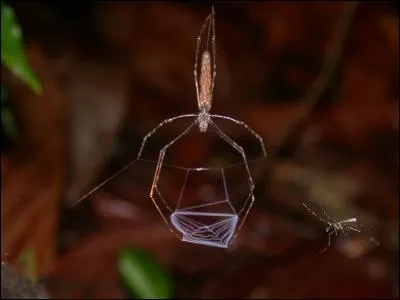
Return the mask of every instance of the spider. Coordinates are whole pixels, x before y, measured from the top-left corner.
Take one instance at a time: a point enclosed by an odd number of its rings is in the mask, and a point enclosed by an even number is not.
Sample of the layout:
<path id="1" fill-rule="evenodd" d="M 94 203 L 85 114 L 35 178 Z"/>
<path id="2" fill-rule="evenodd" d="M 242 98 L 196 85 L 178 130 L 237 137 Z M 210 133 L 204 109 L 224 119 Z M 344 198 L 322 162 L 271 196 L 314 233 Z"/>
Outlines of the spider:
<path id="1" fill-rule="evenodd" d="M 357 218 L 350 218 L 343 220 L 340 221 L 334 220 L 328 216 L 325 210 L 323 210 L 326 219 L 325 220 L 321 218 L 304 203 L 303 202 L 303 206 L 312 214 L 318 219 L 324 223 L 328 224 L 325 228 L 325 230 L 328 234 L 328 245 L 319 253 L 324 253 L 330 245 L 331 241 L 331 237 L 333 234 L 337 237 L 340 232 L 344 233 L 347 231 L 352 231 L 360 233 L 361 231 L 357 228 L 350 224 L 354 224 L 357 223 Z"/>
<path id="2" fill-rule="evenodd" d="M 150 193 L 150 197 L 166 224 L 169 224 L 156 201 L 155 194 L 159 192 L 157 186 L 165 155 L 167 150 L 181 138 L 187 134 L 196 125 L 201 133 L 207 133 L 209 127 L 213 127 L 220 138 L 227 142 L 230 146 L 240 154 L 246 169 L 250 193 L 243 206 L 236 217 L 238 217 L 244 213 L 244 217 L 238 227 L 238 232 L 243 224 L 245 219 L 255 200 L 253 195 L 254 185 L 247 162 L 246 154 L 242 146 L 238 144 L 226 134 L 215 124 L 214 120 L 219 119 L 227 120 L 243 127 L 255 137 L 261 145 L 262 157 L 266 157 L 266 152 L 263 140 L 256 132 L 243 122 L 227 116 L 211 114 L 210 112 L 212 104 L 216 73 L 216 57 L 215 53 L 216 49 L 215 36 L 215 14 L 213 6 L 211 12 L 207 17 L 204 22 L 197 39 L 194 69 L 194 76 L 198 110 L 198 114 L 187 114 L 181 115 L 164 120 L 144 137 L 138 154 L 137 159 L 141 159 L 142 152 L 149 138 L 159 129 L 163 126 L 179 119 L 194 118 L 194 121 L 174 139 L 162 147 L 159 154 Z M 200 75 L 198 78 L 198 62 L 202 36 L 207 27 L 208 29 L 206 48 L 201 54 L 200 67 Z M 181 226 L 177 226 L 176 215 L 174 211 L 170 210 L 172 214 L 171 221 L 175 228 L 186 236 L 186 240 L 191 240 L 194 233 L 185 233 Z M 200 228 L 205 228 L 211 232 L 213 232 L 210 228 L 215 225 L 209 226 L 204 226 Z M 213 244 L 217 246 L 227 247 L 227 242 L 222 245 Z M 233 226 L 236 231 L 236 221 Z M 226 235 L 232 237 L 232 232 Z M 164 207 L 168 205 L 164 201 Z M 236 216 L 236 211 L 232 213 Z M 234 216 L 231 220 L 236 220 Z M 209 41 L 211 45 L 209 48 Z"/>

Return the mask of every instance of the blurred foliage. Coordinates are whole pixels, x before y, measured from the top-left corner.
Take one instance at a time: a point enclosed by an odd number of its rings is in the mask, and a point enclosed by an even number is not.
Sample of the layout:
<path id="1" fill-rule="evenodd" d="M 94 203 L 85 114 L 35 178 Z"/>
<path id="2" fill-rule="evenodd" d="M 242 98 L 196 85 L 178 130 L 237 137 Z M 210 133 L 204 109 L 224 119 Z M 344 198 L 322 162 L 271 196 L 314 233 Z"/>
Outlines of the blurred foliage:
<path id="1" fill-rule="evenodd" d="M 166 299 L 171 297 L 172 285 L 171 280 L 161 267 L 155 261 L 148 253 L 141 250 L 125 248 L 121 252 L 119 262 L 119 269 L 123 279 L 124 283 L 129 290 L 129 292 L 135 299 Z"/>
<path id="2" fill-rule="evenodd" d="M 2 63 L 10 69 L 12 73 L 22 80 L 26 84 L 37 94 L 42 95 L 42 86 L 32 70 L 25 54 L 22 36 L 22 31 L 16 19 L 15 14 L 12 8 L 4 3 L 1 3 L 1 57 Z"/>
<path id="3" fill-rule="evenodd" d="M 41 95 L 42 93 L 42 86 L 30 67 L 28 60 L 25 54 L 22 36 L 22 31 L 16 19 L 15 14 L 12 8 L 3 2 L 1 4 L 1 61 L 13 74 L 19 78 L 33 90 L 36 94 Z M 11 109 L 8 105 L 7 94 L 3 86 L 1 86 L 1 125 L 5 131 L 12 140 L 16 140 L 19 135 Z"/>
<path id="4" fill-rule="evenodd" d="M 19 134 L 16 125 L 15 126 L 15 121 L 10 108 L 8 105 L 5 87 L 1 86 L 1 125 L 4 130 L 7 134 L 10 139 L 15 140 L 18 138 Z"/>
<path id="5" fill-rule="evenodd" d="M 122 251 L 119 263 L 120 272 L 129 291 L 136 298 L 169 298 L 171 291 L 171 283 L 170 279 L 164 272 L 160 266 L 146 253 L 141 251 L 126 249 Z M 2 64 L 8 68 L 14 75 L 20 79 L 34 91 L 37 95 L 42 95 L 42 88 L 40 82 L 34 73 L 25 54 L 21 28 L 17 21 L 13 8 L 2 2 L 1 5 L 1 54 Z M 7 91 L 3 85 L 1 87 L 1 109 L 2 127 L 11 139 L 15 140 L 19 136 L 12 112 L 8 102 Z M 26 248 L 19 256 L 19 261 L 25 274 L 35 283 L 38 278 L 35 253 L 33 249 Z"/>
<path id="6" fill-rule="evenodd" d="M 26 248 L 28 249 L 23 250 L 19 256 L 19 262 L 22 266 L 23 271 L 25 275 L 29 277 L 30 280 L 34 283 L 38 282 L 38 277 L 36 265 L 35 251 L 32 249 Z"/>

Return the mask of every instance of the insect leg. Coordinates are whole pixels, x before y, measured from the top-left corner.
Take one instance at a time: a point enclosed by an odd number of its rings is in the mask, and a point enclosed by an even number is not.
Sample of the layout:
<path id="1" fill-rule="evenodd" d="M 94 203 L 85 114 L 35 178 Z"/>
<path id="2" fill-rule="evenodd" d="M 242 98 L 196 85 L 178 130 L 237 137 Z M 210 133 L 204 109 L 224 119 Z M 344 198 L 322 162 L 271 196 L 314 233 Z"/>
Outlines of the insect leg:
<path id="1" fill-rule="evenodd" d="M 328 238 L 328 243 L 326 247 L 321 251 L 319 252 L 322 253 L 326 252 L 329 247 L 330 247 L 331 243 L 331 236 L 334 232 L 335 234 L 335 231 L 331 231 L 330 233 L 329 231 Z"/>
<path id="2" fill-rule="evenodd" d="M 319 220 L 324 223 L 328 224 L 329 226 L 333 226 L 331 225 L 333 224 L 328 221 L 321 218 L 312 210 L 303 202 L 302 205 L 313 215 Z"/>
<path id="3" fill-rule="evenodd" d="M 356 228 L 351 226 L 349 226 L 345 227 L 356 232 L 360 232 L 362 231 Z"/>

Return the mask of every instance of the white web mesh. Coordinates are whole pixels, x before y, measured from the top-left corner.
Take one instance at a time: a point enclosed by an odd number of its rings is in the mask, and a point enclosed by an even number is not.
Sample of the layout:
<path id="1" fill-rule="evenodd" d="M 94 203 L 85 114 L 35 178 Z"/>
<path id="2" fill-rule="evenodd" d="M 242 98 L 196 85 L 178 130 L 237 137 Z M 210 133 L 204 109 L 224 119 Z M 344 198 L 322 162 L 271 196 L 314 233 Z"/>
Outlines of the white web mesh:
<path id="1" fill-rule="evenodd" d="M 238 218 L 237 214 L 209 213 L 204 213 L 193 211 L 175 211 L 170 218 L 171 222 L 176 229 L 182 233 L 182 240 L 188 242 L 224 248 L 228 247 L 230 241 L 236 229 Z M 213 221 L 200 221 L 202 216 Z"/>
<path id="2" fill-rule="evenodd" d="M 224 200 L 218 200 L 202 204 L 194 205 L 186 207 L 182 204 L 182 199 L 184 195 L 187 182 L 190 173 L 195 172 L 204 172 L 208 170 L 204 168 L 200 170 L 187 170 L 176 207 L 175 211 L 170 216 L 170 221 L 173 227 L 182 234 L 182 240 L 188 242 L 205 245 L 226 248 L 236 229 L 238 217 L 232 204 L 229 199 L 227 184 L 223 167 L 215 173 L 220 173 L 222 181 Z"/>

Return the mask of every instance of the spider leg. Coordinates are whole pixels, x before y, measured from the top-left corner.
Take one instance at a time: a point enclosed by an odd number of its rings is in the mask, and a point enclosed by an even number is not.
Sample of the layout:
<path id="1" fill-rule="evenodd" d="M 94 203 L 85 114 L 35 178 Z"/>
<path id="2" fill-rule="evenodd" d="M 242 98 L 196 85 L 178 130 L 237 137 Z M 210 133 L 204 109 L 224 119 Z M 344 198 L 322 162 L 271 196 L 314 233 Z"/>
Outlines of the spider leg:
<path id="1" fill-rule="evenodd" d="M 213 5 L 212 7 L 211 19 L 212 33 L 212 48 L 213 56 L 212 54 L 213 60 L 213 71 L 212 86 L 212 90 L 214 90 L 216 74 L 216 42 L 215 23 L 215 13 Z"/>
<path id="2" fill-rule="evenodd" d="M 246 169 L 248 176 L 248 180 L 250 188 L 250 196 L 240 211 L 239 210 L 238 216 L 239 216 L 244 212 L 246 213 L 245 214 L 243 218 L 238 227 L 238 229 L 234 237 L 235 238 L 237 234 L 240 230 L 255 200 L 253 193 L 254 189 L 254 185 L 252 177 L 248 166 L 247 161 L 246 155 L 242 146 L 239 145 L 234 141 L 227 135 L 211 120 L 210 119 L 210 124 L 215 128 L 218 135 L 227 142 L 236 150 L 240 153 L 242 157 L 245 164 Z M 249 200 L 250 200 L 250 204 L 249 204 L 247 209 L 245 209 Z"/>
<path id="3" fill-rule="evenodd" d="M 251 190 L 252 189 L 254 188 L 254 184 L 253 181 L 249 168 L 247 164 L 247 158 L 245 153 L 243 147 L 238 144 L 234 141 L 219 128 L 215 123 L 211 121 L 210 123 L 216 130 L 218 135 L 227 142 L 236 150 L 240 153 L 245 163 L 245 165 L 248 175 L 248 179 Z M 240 211 L 239 214 L 241 213 Z"/>
<path id="4" fill-rule="evenodd" d="M 147 141 L 158 129 L 167 124 L 178 119 L 193 117 L 197 117 L 197 114 L 184 114 L 186 115 L 182 115 L 167 119 L 163 121 L 153 129 L 143 138 L 141 146 L 139 152 L 137 156 L 137 159 L 140 159 L 140 155 L 141 156 L 145 145 Z"/>
<path id="5" fill-rule="evenodd" d="M 213 10 L 211 14 L 207 16 L 197 37 L 196 46 L 196 50 L 194 68 L 194 73 L 195 81 L 196 93 L 199 109 L 200 107 L 200 102 L 199 83 L 197 71 L 198 67 L 198 59 L 200 50 L 201 36 L 202 36 L 207 24 L 209 23 L 210 18 L 214 19 L 214 15 Z M 215 55 L 214 57 L 214 62 L 215 60 Z M 214 37 L 215 39 L 215 34 Z"/>
<path id="6" fill-rule="evenodd" d="M 159 177 L 163 163 L 163 162 L 167 149 L 171 146 L 190 131 L 198 122 L 197 118 L 193 123 L 189 126 L 175 138 L 163 147 L 160 151 L 158 160 L 153 181 L 150 192 L 150 197 L 157 209 L 163 220 L 171 232 L 177 236 L 180 240 L 180 237 L 170 228 L 169 224 L 156 199 L 154 195 L 154 191 L 155 191 L 160 195 L 157 184 L 159 179 Z M 167 204 L 164 200 L 162 196 L 160 197 L 166 209 L 167 208 L 170 212 L 174 212 L 173 211 Z"/>
<path id="7" fill-rule="evenodd" d="M 198 66 L 197 65 L 198 58 L 198 54 L 200 46 L 200 36 L 197 37 L 196 53 L 195 57 L 194 72 L 195 82 L 196 94 L 198 105 L 199 106 L 200 97 L 199 96 L 199 87 L 197 71 Z"/>
<path id="8" fill-rule="evenodd" d="M 254 185 L 250 190 L 249 194 L 243 206 L 237 215 L 240 216 L 242 212 L 246 212 L 245 213 L 243 220 L 240 223 L 238 227 L 237 233 L 240 231 L 244 223 L 245 218 L 246 219 L 249 212 L 255 201 L 254 190 Z M 235 238 L 237 234 L 235 234 L 234 238 Z"/>
<path id="9" fill-rule="evenodd" d="M 99 184 L 94 188 L 82 196 L 71 204 L 71 206 L 75 206 L 84 199 L 86 198 L 98 190 L 108 182 L 116 177 L 125 171 L 134 163 L 139 159 L 143 151 L 143 149 L 148 139 L 161 127 L 175 120 L 183 118 L 196 117 L 197 117 L 197 114 L 184 114 L 186 115 L 182 115 L 167 119 L 163 121 L 157 126 L 153 129 L 143 138 L 141 146 L 137 157 L 129 162 L 123 167 L 116 172 L 105 180 Z"/>
<path id="10" fill-rule="evenodd" d="M 246 129 L 255 137 L 256 137 L 259 142 L 260 143 L 263 155 L 265 158 L 267 155 L 267 154 L 263 140 L 263 138 L 252 129 L 245 123 L 242 121 L 240 121 L 230 117 L 221 115 L 210 115 L 211 118 L 218 118 L 228 120 L 233 122 L 244 127 Z"/>

